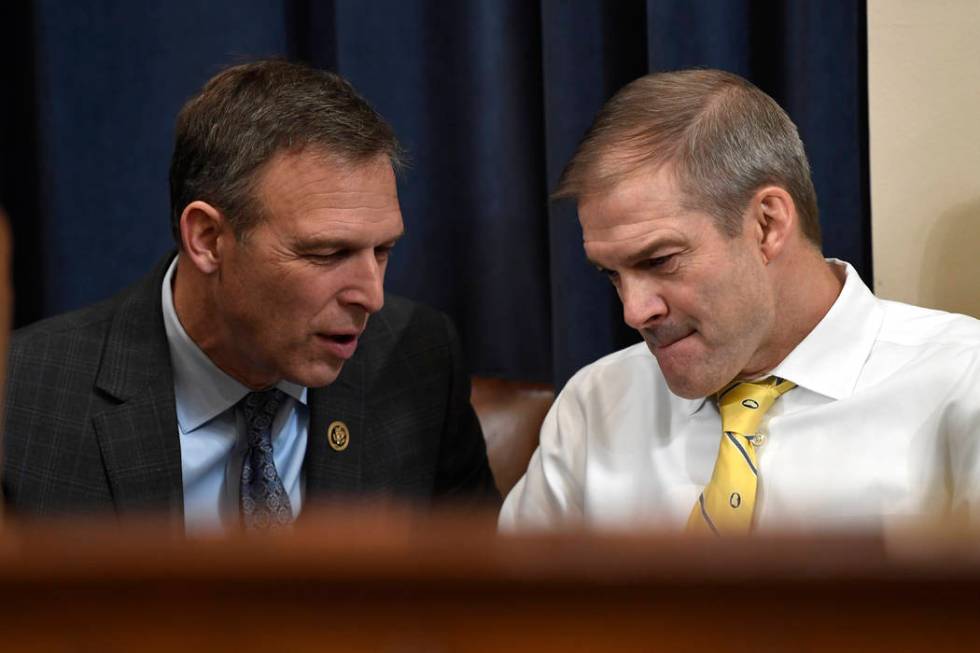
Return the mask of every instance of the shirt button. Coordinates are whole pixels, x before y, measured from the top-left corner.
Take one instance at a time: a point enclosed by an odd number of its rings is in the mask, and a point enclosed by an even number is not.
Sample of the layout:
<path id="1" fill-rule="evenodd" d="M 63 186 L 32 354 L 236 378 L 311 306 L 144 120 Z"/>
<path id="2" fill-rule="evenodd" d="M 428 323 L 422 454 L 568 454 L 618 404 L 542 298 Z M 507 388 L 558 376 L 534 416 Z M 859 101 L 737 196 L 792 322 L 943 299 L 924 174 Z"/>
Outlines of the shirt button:
<path id="1" fill-rule="evenodd" d="M 760 433 L 755 435 L 751 436 L 750 441 L 752 445 L 756 447 L 760 447 L 764 445 L 767 439 L 765 434 Z"/>

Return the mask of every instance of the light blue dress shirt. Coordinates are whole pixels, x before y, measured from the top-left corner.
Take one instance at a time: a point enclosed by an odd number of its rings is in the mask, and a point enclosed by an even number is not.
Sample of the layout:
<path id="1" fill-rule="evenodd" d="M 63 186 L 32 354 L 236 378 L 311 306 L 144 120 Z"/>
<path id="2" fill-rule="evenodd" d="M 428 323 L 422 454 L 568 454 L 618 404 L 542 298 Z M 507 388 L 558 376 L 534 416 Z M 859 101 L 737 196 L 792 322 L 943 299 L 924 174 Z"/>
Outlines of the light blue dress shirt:
<path id="1" fill-rule="evenodd" d="M 162 309 L 174 376 L 174 388 L 180 445 L 186 532 L 191 535 L 219 532 L 239 522 L 239 483 L 246 445 L 243 414 L 236 405 L 250 390 L 217 367 L 186 333 L 177 316 L 173 302 L 172 281 L 177 263 L 176 257 L 165 275 L 162 287 Z M 302 467 L 308 438 L 309 416 L 306 388 L 282 380 L 276 387 L 287 395 L 273 422 L 272 437 L 275 464 L 289 497 L 294 517 L 300 513 L 304 489 Z"/>

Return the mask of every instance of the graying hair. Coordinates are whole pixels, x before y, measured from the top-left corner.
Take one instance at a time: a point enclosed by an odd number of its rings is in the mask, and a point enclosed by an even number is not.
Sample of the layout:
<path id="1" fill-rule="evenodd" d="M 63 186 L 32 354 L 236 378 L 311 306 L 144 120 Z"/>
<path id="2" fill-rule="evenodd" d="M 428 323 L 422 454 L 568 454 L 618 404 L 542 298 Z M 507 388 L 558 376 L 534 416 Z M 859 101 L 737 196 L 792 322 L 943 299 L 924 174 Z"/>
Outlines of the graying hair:
<path id="1" fill-rule="evenodd" d="M 718 70 L 697 69 L 647 75 L 625 86 L 603 107 L 562 174 L 553 199 L 578 198 L 585 194 L 605 190 L 642 167 L 656 168 L 671 163 L 687 208 L 705 211 L 714 216 L 721 231 L 731 237 L 740 234 L 744 210 L 755 191 L 770 183 L 784 188 L 794 200 L 804 235 L 818 247 L 821 239 L 817 202 L 806 154 L 795 125 L 774 100 L 742 77 Z"/>
<path id="2" fill-rule="evenodd" d="M 403 154 L 391 127 L 345 80 L 336 74 L 281 60 L 264 60 L 228 68 L 215 76 L 183 106 L 177 118 L 175 144 L 170 167 L 171 225 L 175 241 L 181 246 L 179 221 L 184 208 L 196 199 L 206 201 L 224 213 L 239 239 L 243 238 L 262 216 L 263 208 L 255 192 L 259 170 L 280 152 L 300 152 L 308 148 L 331 159 L 354 165 L 366 163 L 384 154 L 396 170 L 403 164 Z"/>

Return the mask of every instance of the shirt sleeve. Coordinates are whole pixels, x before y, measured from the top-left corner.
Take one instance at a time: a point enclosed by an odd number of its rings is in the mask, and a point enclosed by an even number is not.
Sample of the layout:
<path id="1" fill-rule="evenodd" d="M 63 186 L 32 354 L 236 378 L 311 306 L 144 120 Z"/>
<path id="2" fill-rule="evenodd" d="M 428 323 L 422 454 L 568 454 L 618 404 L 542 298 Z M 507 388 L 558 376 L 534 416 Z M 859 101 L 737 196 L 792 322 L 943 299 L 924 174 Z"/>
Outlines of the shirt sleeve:
<path id="1" fill-rule="evenodd" d="M 587 432 L 583 408 L 579 395 L 579 386 L 574 377 L 560 394 L 549 411 L 542 426 L 538 446 L 529 463 L 527 471 L 507 496 L 497 523 L 501 532 L 575 526 L 584 520 L 584 500 L 583 485 L 585 470 L 586 438 Z"/>
<path id="2" fill-rule="evenodd" d="M 945 426 L 948 455 L 949 508 L 952 525 L 968 525 L 975 527 L 980 524 L 980 354 L 974 358 L 967 372 L 955 385 L 957 389 L 956 396 L 951 403 L 951 409 L 948 413 Z"/>

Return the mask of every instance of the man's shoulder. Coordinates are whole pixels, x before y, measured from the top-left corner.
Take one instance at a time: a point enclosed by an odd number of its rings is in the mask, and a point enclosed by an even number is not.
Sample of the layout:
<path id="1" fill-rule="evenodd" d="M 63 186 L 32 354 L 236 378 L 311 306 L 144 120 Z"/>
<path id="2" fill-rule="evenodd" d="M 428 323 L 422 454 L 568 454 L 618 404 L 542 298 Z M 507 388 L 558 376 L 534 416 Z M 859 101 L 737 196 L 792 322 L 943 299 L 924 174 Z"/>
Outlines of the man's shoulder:
<path id="1" fill-rule="evenodd" d="M 94 359 L 101 353 L 105 337 L 119 301 L 118 296 L 90 306 L 48 318 L 16 330 L 11 337 L 9 354 L 10 366 L 8 372 L 12 383 L 16 383 L 21 375 L 40 370 L 36 365 L 49 361 L 54 364 L 66 362 L 69 356 L 75 364 L 87 359 Z"/>
<path id="2" fill-rule="evenodd" d="M 641 342 L 607 355 L 583 367 L 571 377 L 561 392 L 565 397 L 574 396 L 590 402 L 599 401 L 605 403 L 604 398 L 615 399 L 618 403 L 621 399 L 634 396 L 637 392 L 649 397 L 651 392 L 655 395 L 663 395 L 663 400 L 669 400 L 670 394 L 656 359 L 650 352 L 645 343 Z"/>
<path id="3" fill-rule="evenodd" d="M 65 340 L 70 341 L 102 336 L 108 328 L 120 307 L 136 294 L 146 294 L 148 278 L 144 278 L 108 298 L 84 307 L 47 318 L 18 329 L 11 334 L 11 350 L 34 346 L 41 342 Z"/>
<path id="4" fill-rule="evenodd" d="M 456 334 L 450 318 L 444 313 L 427 305 L 392 294 L 386 293 L 384 307 L 376 314 L 370 317 L 367 328 L 362 338 L 362 344 L 366 350 L 377 353 L 387 352 L 396 346 L 402 354 L 413 352 L 424 352 L 436 349 L 445 348 L 455 341 Z"/>
<path id="5" fill-rule="evenodd" d="M 393 328 L 409 328 L 428 325 L 444 324 L 448 317 L 444 312 L 422 303 L 395 294 L 385 293 L 385 307 L 374 317 L 380 317 Z"/>
<path id="6" fill-rule="evenodd" d="M 647 375 L 651 374 L 660 375 L 659 369 L 656 359 L 650 352 L 645 343 L 641 342 L 606 355 L 583 367 L 570 379 L 569 384 L 574 383 L 579 384 L 600 381 L 608 375 L 635 374 Z"/>
<path id="7" fill-rule="evenodd" d="M 162 331 L 162 319 L 159 308 L 159 268 L 109 298 L 82 308 L 44 319 L 16 330 L 11 336 L 8 368 L 9 386 L 16 386 L 28 378 L 40 376 L 49 380 L 71 378 L 85 382 L 93 374 L 106 350 L 107 343 L 114 333 L 122 338 L 118 346 L 128 349 L 156 335 L 148 326 L 160 322 Z M 121 324 L 118 319 L 124 313 L 128 319 Z"/>
<path id="8" fill-rule="evenodd" d="M 879 300 L 884 313 L 881 330 L 878 337 L 878 341 L 900 346 L 916 347 L 920 346 L 975 349 L 980 347 L 980 320 L 966 315 L 942 311 L 889 300 Z"/>
<path id="9" fill-rule="evenodd" d="M 43 319 L 15 330 L 11 337 L 11 349 L 29 346 L 40 341 L 64 338 L 75 338 L 79 335 L 102 332 L 111 320 L 115 307 L 118 303 L 118 297 L 113 297 L 79 309 Z"/>

